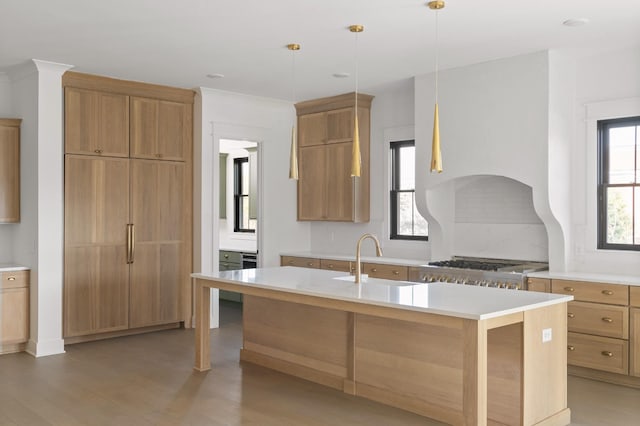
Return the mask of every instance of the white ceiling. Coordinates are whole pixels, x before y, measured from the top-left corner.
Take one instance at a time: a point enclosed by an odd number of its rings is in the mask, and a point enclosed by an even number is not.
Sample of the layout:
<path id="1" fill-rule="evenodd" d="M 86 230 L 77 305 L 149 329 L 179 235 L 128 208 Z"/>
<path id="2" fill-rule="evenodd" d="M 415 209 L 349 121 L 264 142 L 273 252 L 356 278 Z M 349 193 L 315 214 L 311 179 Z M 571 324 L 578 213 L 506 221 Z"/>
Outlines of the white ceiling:
<path id="1" fill-rule="evenodd" d="M 74 65 L 77 71 L 188 88 L 201 86 L 273 98 L 292 100 L 292 53 L 284 46 L 293 42 L 302 44 L 302 50 L 296 54 L 296 101 L 353 91 L 355 36 L 346 29 L 350 24 L 364 24 L 365 30 L 358 38 L 359 86 L 362 91 L 434 70 L 435 12 L 428 9 L 424 0 L 118 0 L 0 0 L 0 71 L 5 71 L 32 58 Z M 446 8 L 440 12 L 440 67 L 448 68 L 552 48 L 590 49 L 627 47 L 640 44 L 640 0 L 544 0 L 532 1 L 510 0 L 447 0 Z M 561 25 L 568 18 L 589 18 L 589 25 L 573 28 Z M 339 79 L 331 75 L 341 72 L 351 73 L 351 77 Z M 225 78 L 211 79 L 206 74 L 224 73 Z"/>

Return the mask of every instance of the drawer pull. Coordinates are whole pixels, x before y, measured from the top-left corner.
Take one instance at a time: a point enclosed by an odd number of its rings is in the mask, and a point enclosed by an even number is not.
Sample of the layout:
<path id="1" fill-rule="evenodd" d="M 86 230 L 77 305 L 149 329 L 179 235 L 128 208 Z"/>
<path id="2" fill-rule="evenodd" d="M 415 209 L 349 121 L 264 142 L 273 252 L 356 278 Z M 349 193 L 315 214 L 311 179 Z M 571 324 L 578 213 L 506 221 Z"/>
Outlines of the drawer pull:
<path id="1" fill-rule="evenodd" d="M 576 290 L 572 287 L 564 287 L 564 290 L 568 292 L 573 292 Z"/>
<path id="2" fill-rule="evenodd" d="M 602 293 L 604 295 L 613 295 L 614 293 L 613 291 L 609 290 L 603 290 Z"/>
<path id="3" fill-rule="evenodd" d="M 603 351 L 600 353 L 604 356 L 609 357 L 613 357 L 613 353 L 609 351 Z"/>
<path id="4" fill-rule="evenodd" d="M 575 316 L 576 315 L 572 313 L 568 313 L 568 318 L 574 318 Z"/>
<path id="5" fill-rule="evenodd" d="M 575 347 L 572 345 L 568 345 L 567 349 L 570 351 L 575 351 Z"/>
<path id="6" fill-rule="evenodd" d="M 333 264 L 329 264 L 328 267 L 329 269 L 333 269 L 334 267 L 334 265 Z"/>
<path id="7" fill-rule="evenodd" d="M 100 149 L 97 149 L 93 151 L 98 154 L 102 154 L 103 152 L 104 151 Z"/>
<path id="8" fill-rule="evenodd" d="M 16 279 L 16 277 L 14 276 L 10 276 L 9 278 L 8 276 L 8 281 L 15 281 Z"/>
<path id="9" fill-rule="evenodd" d="M 394 270 L 393 273 L 395 275 L 399 275 L 399 271 Z"/>
<path id="10" fill-rule="evenodd" d="M 227 259 L 229 258 L 229 255 L 228 254 L 224 254 L 224 258 Z"/>
<path id="11" fill-rule="evenodd" d="M 375 272 L 373 273 L 377 272 L 377 268 L 374 268 L 370 271 L 373 272 Z"/>
<path id="12" fill-rule="evenodd" d="M 309 262 L 308 261 L 307 266 L 312 267 L 313 266 L 313 262 Z"/>
<path id="13" fill-rule="evenodd" d="M 608 317 L 604 317 L 603 316 L 602 321 L 608 323 L 613 323 L 613 319 Z"/>

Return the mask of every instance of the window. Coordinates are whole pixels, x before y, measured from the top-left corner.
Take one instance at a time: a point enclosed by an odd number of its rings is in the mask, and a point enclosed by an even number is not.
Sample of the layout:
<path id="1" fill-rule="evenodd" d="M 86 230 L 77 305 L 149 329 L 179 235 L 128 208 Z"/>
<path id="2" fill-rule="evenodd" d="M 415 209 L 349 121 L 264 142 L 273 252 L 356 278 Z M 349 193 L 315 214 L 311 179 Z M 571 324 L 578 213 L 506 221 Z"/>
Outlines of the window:
<path id="1" fill-rule="evenodd" d="M 598 248 L 603 249 L 630 250 L 640 250 L 640 149 L 638 145 L 640 129 L 640 117 L 624 118 L 598 121 Z"/>
<path id="2" fill-rule="evenodd" d="M 420 240 L 428 240 L 428 226 L 426 221 L 417 210 L 415 202 L 415 142 L 411 141 L 405 141 L 391 142 L 391 180 L 390 203 L 391 230 L 390 239 Z"/>
<path id="3" fill-rule="evenodd" d="M 250 196 L 249 191 L 250 187 L 249 176 L 249 157 L 234 158 L 234 232 L 255 232 L 255 220 L 250 219 Z"/>

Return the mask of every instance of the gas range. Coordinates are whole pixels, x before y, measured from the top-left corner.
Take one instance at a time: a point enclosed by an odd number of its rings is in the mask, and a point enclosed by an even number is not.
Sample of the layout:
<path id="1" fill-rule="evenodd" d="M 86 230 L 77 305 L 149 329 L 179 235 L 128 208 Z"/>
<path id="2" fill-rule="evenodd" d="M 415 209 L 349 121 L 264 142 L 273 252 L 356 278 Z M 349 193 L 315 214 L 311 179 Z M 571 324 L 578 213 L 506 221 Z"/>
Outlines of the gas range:
<path id="1" fill-rule="evenodd" d="M 517 260 L 482 258 L 456 256 L 449 260 L 431 262 L 427 265 L 417 268 L 412 268 L 409 278 L 410 281 L 419 282 L 446 282 L 458 284 L 483 286 L 518 290 L 526 288 L 526 277 L 529 272 L 548 270 L 548 263 Z"/>

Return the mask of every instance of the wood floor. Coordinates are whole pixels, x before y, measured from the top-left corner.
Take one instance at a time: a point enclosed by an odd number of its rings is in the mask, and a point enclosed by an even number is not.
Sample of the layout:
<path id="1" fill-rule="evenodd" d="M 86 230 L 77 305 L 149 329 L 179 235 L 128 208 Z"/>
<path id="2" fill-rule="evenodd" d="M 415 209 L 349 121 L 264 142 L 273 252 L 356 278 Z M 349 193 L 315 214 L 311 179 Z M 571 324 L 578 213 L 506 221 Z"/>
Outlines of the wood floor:
<path id="1" fill-rule="evenodd" d="M 238 361 L 241 342 L 241 320 L 238 305 L 230 302 L 221 307 L 221 328 L 212 331 L 213 370 L 208 373 L 193 372 L 193 330 L 174 330 L 67 346 L 67 354 L 36 359 L 24 353 L 0 356 L 0 425 L 253 425 L 257 426 L 284 425 L 435 425 L 439 424 L 413 414 L 355 397 L 308 382 Z M 574 425 L 637 425 L 640 421 L 640 391 L 578 378 L 569 377 L 569 401 Z"/>

